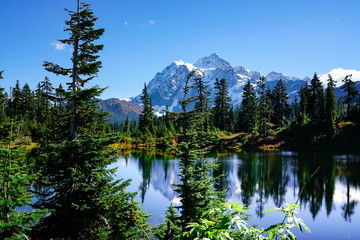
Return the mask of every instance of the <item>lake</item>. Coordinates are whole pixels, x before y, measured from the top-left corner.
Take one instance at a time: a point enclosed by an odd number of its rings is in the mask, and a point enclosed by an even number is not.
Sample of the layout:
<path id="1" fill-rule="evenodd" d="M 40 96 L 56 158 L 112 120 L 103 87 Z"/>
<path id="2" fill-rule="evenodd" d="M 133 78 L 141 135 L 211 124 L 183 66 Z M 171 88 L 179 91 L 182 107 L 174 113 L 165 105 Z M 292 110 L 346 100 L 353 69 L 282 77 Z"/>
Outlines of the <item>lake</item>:
<path id="1" fill-rule="evenodd" d="M 228 201 L 232 201 L 241 205 L 250 204 L 249 213 L 253 216 L 248 224 L 256 224 L 262 227 L 266 227 L 283 220 L 282 215 L 275 212 L 262 212 L 272 206 L 280 206 L 283 202 L 294 203 L 299 199 L 300 211 L 298 217 L 302 218 L 312 231 L 311 233 L 301 233 L 295 231 L 299 239 L 360 239 L 360 155 L 344 155 L 325 152 L 291 152 L 287 151 L 271 152 L 244 152 L 235 153 L 219 153 L 209 157 L 210 161 L 217 159 L 221 167 L 214 172 L 214 177 L 226 173 L 220 180 L 220 189 L 227 189 L 226 197 Z M 138 192 L 136 199 L 143 210 L 152 215 L 149 221 L 153 224 L 161 222 L 165 214 L 165 210 L 170 204 L 179 205 L 179 199 L 175 193 L 173 184 L 179 183 L 179 160 L 159 154 L 132 153 L 121 157 L 111 167 L 118 167 L 116 174 L 118 178 L 133 179 L 127 190 L 131 192 Z M 316 172 L 315 176 L 309 177 Z"/>

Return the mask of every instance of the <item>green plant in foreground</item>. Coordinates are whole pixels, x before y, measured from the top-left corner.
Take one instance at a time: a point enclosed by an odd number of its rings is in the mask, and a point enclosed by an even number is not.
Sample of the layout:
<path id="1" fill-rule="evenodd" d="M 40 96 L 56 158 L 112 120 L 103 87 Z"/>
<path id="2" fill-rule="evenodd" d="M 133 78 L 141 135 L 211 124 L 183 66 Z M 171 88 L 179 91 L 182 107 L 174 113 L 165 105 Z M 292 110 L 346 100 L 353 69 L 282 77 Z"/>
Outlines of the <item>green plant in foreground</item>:
<path id="1" fill-rule="evenodd" d="M 187 227 L 188 230 L 174 238 L 177 239 L 211 240 L 224 240 L 249 239 L 255 239 L 259 240 L 266 239 L 297 239 L 296 235 L 289 229 L 297 227 L 302 231 L 304 229 L 310 233 L 309 229 L 301 219 L 293 215 L 299 213 L 297 210 L 298 206 L 297 204 L 290 204 L 284 203 L 285 207 L 277 208 L 278 207 L 273 207 L 264 212 L 275 211 L 281 211 L 285 216 L 284 221 L 281 223 L 275 224 L 265 229 L 247 225 L 246 221 L 251 216 L 245 212 L 247 208 L 237 204 L 231 203 L 230 204 L 224 203 L 218 207 L 207 211 L 203 213 L 201 218 L 197 224 L 197 222 L 189 223 Z"/>
<path id="2" fill-rule="evenodd" d="M 310 230 L 301 218 L 294 216 L 295 213 L 298 214 L 300 213 L 297 211 L 298 205 L 296 204 L 291 204 L 285 203 L 283 204 L 287 207 L 272 207 L 264 212 L 277 211 L 281 211 L 284 215 L 285 217 L 283 222 L 281 223 L 276 224 L 272 225 L 266 229 L 265 230 L 268 234 L 268 238 L 270 239 L 274 239 L 274 237 L 280 237 L 280 239 L 297 239 L 296 237 L 290 229 L 293 228 L 298 227 L 302 233 L 303 229 L 304 229 L 308 232 L 310 232 Z"/>

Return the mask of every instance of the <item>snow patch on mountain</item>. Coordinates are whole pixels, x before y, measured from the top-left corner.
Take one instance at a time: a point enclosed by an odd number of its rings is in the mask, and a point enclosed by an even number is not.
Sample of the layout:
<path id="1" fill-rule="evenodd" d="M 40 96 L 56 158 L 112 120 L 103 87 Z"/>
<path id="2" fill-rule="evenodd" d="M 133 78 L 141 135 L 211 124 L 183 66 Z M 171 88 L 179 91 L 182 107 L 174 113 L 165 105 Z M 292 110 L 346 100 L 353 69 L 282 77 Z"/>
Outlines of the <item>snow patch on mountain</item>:
<path id="1" fill-rule="evenodd" d="M 228 69 L 233 67 L 226 61 L 221 58 L 215 53 L 214 53 L 210 55 L 210 56 L 202 58 L 198 60 L 193 64 L 195 67 L 207 69 L 218 69 L 216 68 L 223 69 Z"/>
<path id="2" fill-rule="evenodd" d="M 192 70 L 199 69 L 203 71 L 204 75 L 203 80 L 209 84 L 208 90 L 212 99 L 214 98 L 216 91 L 214 87 L 215 80 L 224 78 L 227 82 L 229 90 L 229 95 L 232 99 L 232 104 L 235 106 L 240 104 L 242 99 L 243 87 L 249 80 L 253 86 L 257 88 L 257 81 L 262 74 L 256 71 L 252 71 L 242 66 L 234 66 L 214 53 L 209 56 L 201 58 L 192 64 L 179 60 L 174 61 L 161 72 L 157 73 L 153 79 L 147 85 L 149 95 L 152 100 L 153 106 L 159 109 L 165 109 L 167 105 L 169 110 L 178 112 L 182 110 L 178 100 L 183 98 L 183 88 L 185 85 L 187 77 Z M 311 81 L 309 77 L 300 78 L 286 75 L 282 73 L 275 72 L 271 72 L 265 75 L 266 79 L 266 83 L 270 89 L 273 89 L 279 80 L 281 79 L 287 88 L 289 96 L 289 101 L 293 101 L 297 95 L 302 86 Z M 360 71 L 352 70 L 346 70 L 339 68 L 331 71 L 333 78 L 338 81 L 338 85 L 342 85 L 341 81 L 347 74 L 353 74 L 353 81 L 360 80 Z M 140 94 L 131 101 L 140 103 Z M 324 74 L 319 77 L 324 82 L 326 82 L 327 74 Z M 193 96 L 197 93 L 193 90 L 190 91 L 189 96 Z"/>

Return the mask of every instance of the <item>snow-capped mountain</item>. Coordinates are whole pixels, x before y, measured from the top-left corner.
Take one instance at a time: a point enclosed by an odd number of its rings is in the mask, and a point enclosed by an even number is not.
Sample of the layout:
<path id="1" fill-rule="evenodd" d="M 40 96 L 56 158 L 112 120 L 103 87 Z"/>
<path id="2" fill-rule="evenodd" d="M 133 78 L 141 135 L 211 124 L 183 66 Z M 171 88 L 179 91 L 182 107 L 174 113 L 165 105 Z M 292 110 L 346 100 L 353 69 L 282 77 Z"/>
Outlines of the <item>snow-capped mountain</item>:
<path id="1" fill-rule="evenodd" d="M 179 60 L 174 61 L 161 72 L 157 73 L 153 79 L 148 83 L 147 87 L 149 95 L 152 100 L 153 106 L 159 109 L 164 109 L 167 105 L 171 111 L 180 111 L 179 100 L 183 99 L 183 87 L 187 77 L 190 72 L 195 69 L 201 69 L 204 73 L 204 80 L 209 83 L 209 90 L 211 94 L 211 98 L 215 96 L 214 82 L 217 79 L 225 78 L 229 88 L 229 94 L 232 99 L 233 106 L 241 103 L 243 88 L 248 80 L 256 87 L 256 82 L 262 74 L 259 72 L 249 70 L 241 66 L 232 66 L 231 64 L 214 53 L 207 57 L 201 58 L 192 64 Z M 301 78 L 287 76 L 281 73 L 271 72 L 264 76 L 266 77 L 269 88 L 273 88 L 280 79 L 286 84 L 290 99 L 294 99 L 295 95 L 306 82 L 311 80 L 307 77 L 300 79 Z M 140 103 L 140 95 L 139 95 L 132 100 L 135 102 Z M 196 94 L 194 91 L 189 94 Z"/>

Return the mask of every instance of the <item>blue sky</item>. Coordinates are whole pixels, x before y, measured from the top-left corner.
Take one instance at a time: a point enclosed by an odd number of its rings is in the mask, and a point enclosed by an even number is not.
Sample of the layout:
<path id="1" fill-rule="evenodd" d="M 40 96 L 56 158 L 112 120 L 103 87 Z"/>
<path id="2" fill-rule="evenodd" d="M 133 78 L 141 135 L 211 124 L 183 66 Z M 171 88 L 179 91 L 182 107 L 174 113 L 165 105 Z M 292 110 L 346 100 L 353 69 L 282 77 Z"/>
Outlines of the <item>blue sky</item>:
<path id="1" fill-rule="evenodd" d="M 110 86 L 100 98 L 127 98 L 139 94 L 146 83 L 173 61 L 179 59 L 192 63 L 198 59 L 215 53 L 232 64 L 241 66 L 266 74 L 271 71 L 281 72 L 287 75 L 299 77 L 312 76 L 316 71 L 320 74 L 327 73 L 336 68 L 353 69 L 360 70 L 360 0 L 303 0 L 299 1 L 283 0 L 254 0 L 250 1 L 234 0 L 217 1 L 213 0 L 184 0 L 178 1 L 166 0 L 88 0 L 98 19 L 97 26 L 105 28 L 105 34 L 98 42 L 105 45 L 104 51 L 100 52 L 103 67 L 91 85 Z M 4 79 L 0 81 L 0 86 L 8 89 L 19 80 L 21 85 L 28 83 L 32 88 L 47 75 L 55 86 L 66 81 L 44 70 L 42 66 L 43 61 L 50 61 L 69 66 L 71 54 L 69 46 L 58 45 L 57 39 L 67 38 L 67 34 L 63 32 L 64 22 L 69 17 L 63 8 L 74 10 L 76 6 L 76 0 L 19 0 L 15 1 L 2 1 L 0 11 L 1 32 L 0 45 L 0 70 L 4 70 Z"/>

